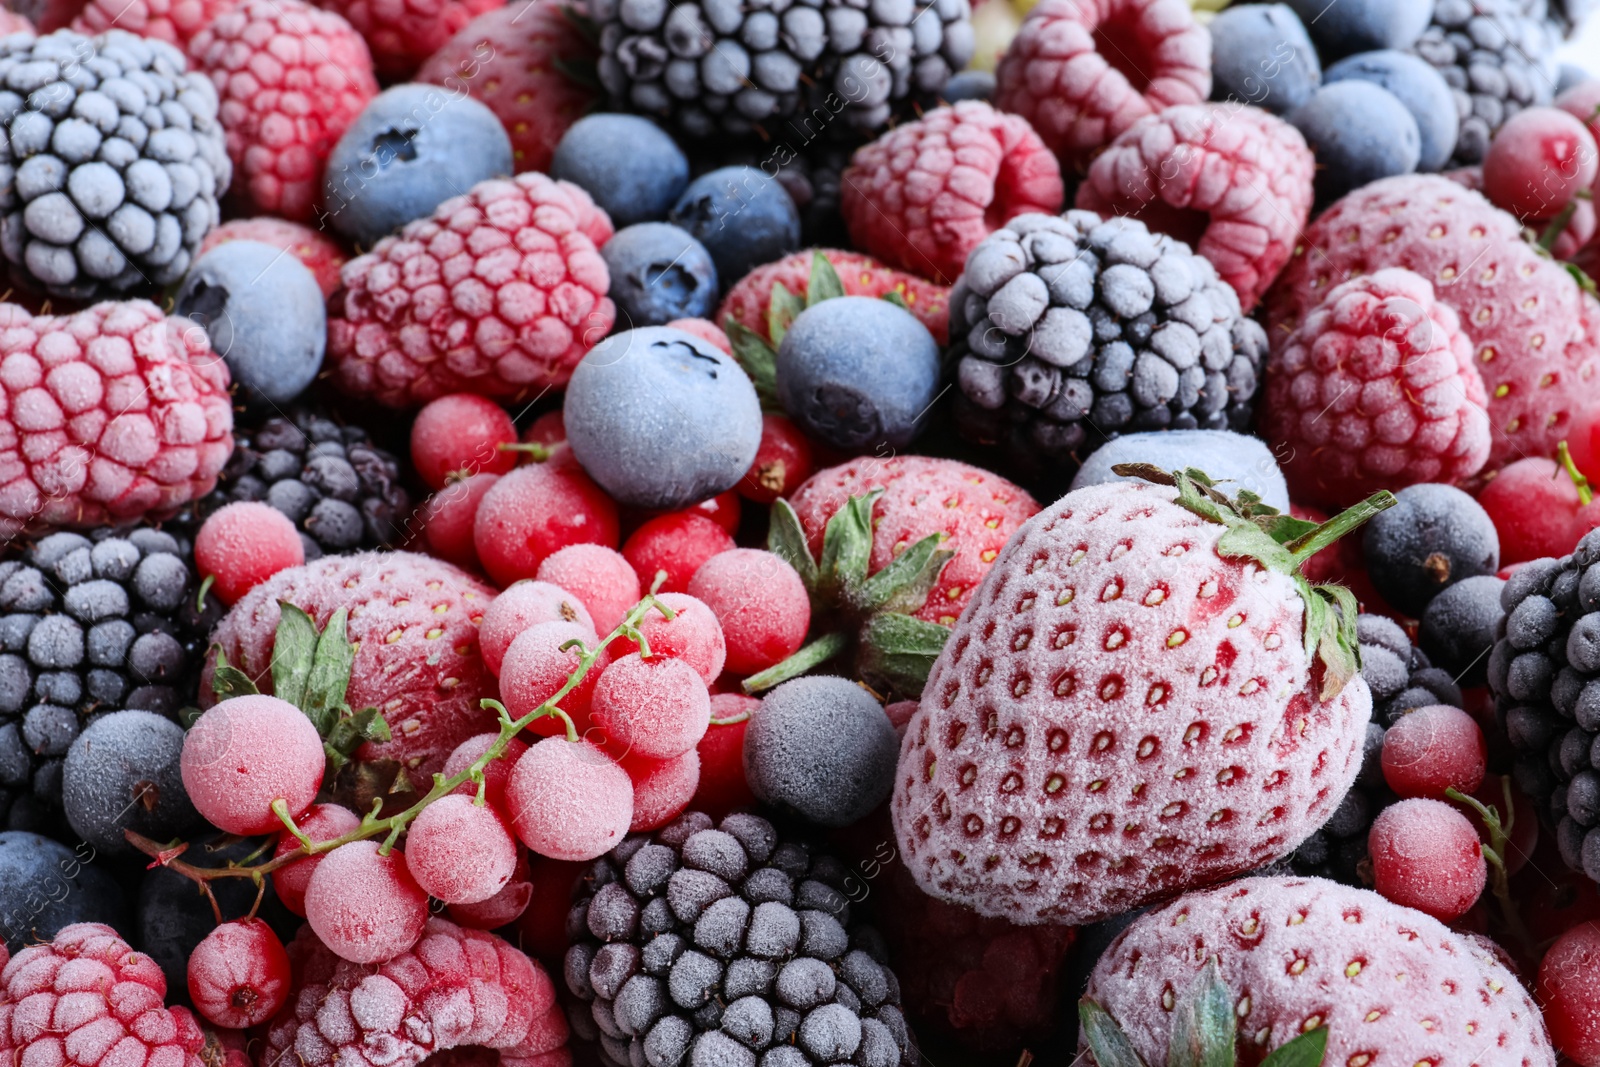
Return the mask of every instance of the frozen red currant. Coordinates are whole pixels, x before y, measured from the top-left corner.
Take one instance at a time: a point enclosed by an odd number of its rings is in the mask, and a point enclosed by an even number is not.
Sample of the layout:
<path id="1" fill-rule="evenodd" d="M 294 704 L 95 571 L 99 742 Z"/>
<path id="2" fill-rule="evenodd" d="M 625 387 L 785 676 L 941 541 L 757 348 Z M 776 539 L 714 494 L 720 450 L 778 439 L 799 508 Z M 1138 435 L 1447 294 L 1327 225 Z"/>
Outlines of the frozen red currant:
<path id="1" fill-rule="evenodd" d="M 736 547 L 728 531 L 711 519 L 691 511 L 679 511 L 660 516 L 643 524 L 627 540 L 621 551 L 644 585 L 651 586 L 659 572 L 666 575 L 658 590 L 666 592 L 683 592 L 694 574 L 705 561 L 717 554 Z"/>
<path id="2" fill-rule="evenodd" d="M 326 854 L 311 875 L 305 898 L 306 917 L 317 937 L 335 954 L 354 963 L 382 963 L 409 949 L 420 937 L 428 916 L 427 895 L 409 872 L 402 850 L 392 849 L 385 855 L 375 840 L 347 842 Z"/>
<path id="3" fill-rule="evenodd" d="M 257 585 L 284 569 L 302 565 L 305 561 L 304 545 L 294 523 L 283 513 L 265 503 L 245 501 L 225 505 L 207 518 L 195 536 L 194 553 L 196 567 L 202 577 L 213 580 L 212 591 L 224 604 L 231 606 Z"/>
<path id="4" fill-rule="evenodd" d="M 702 565 L 688 585 L 688 593 L 706 604 L 716 616 L 726 643 L 726 669 L 736 674 L 755 674 L 786 659 L 801 647 L 810 624 L 810 597 L 797 571 L 784 560 L 768 551 L 736 548 L 716 555 Z"/>
<path id="5" fill-rule="evenodd" d="M 518 438 L 510 416 L 493 401 L 476 395 L 463 393 L 440 397 L 428 403 L 417 414 L 411 428 L 410 449 L 414 467 L 426 485 L 433 490 L 443 489 L 451 477 L 484 473 L 505 474 L 515 467 L 519 453 L 499 446 L 517 444 Z"/>
<path id="6" fill-rule="evenodd" d="M 1376 891 L 1391 901 L 1426 913 L 1448 923 L 1469 911 L 1486 885 L 1487 869 L 1477 832 L 1470 821 L 1458 810 L 1440 800 L 1404 799 L 1382 810 L 1372 824 L 1368 841 Z"/>
<path id="7" fill-rule="evenodd" d="M 184 787 L 196 809 L 212 824 L 228 832 L 247 835 L 277 832 L 284 826 L 270 805 L 282 798 L 292 819 L 311 806 L 321 785 L 327 763 L 322 740 L 308 717 L 292 704 L 269 695 L 245 695 L 224 700 L 203 713 L 185 736 L 180 765 Z"/>
<path id="8" fill-rule="evenodd" d="M 267 1021 L 282 1007 L 290 990 L 290 961 L 280 940 L 267 923 L 255 917 L 219 925 L 194 948 L 187 963 L 187 983 L 192 1002 L 199 1014 L 218 1026 L 241 1029 Z"/>
<path id="9" fill-rule="evenodd" d="M 570 860 L 591 860 L 605 853 L 624 839 L 632 820 L 633 788 L 627 773 L 602 750 L 587 742 L 552 737 L 536 743 L 517 762 L 505 794 L 514 830 L 525 845 L 542 856 Z"/>

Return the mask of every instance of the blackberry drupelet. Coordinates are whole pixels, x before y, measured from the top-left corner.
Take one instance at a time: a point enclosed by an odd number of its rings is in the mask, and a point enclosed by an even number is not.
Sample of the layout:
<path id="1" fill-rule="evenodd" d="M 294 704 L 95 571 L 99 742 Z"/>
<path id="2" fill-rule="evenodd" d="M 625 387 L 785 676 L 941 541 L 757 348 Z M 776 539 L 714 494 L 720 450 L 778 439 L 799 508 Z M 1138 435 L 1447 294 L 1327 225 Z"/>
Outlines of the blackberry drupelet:
<path id="1" fill-rule="evenodd" d="M 1267 343 L 1263 327 L 1242 315 L 1236 292 L 1219 278 L 1213 266 L 1183 243 L 1149 231 L 1141 221 L 1073 210 L 1060 217 L 1029 213 L 1012 219 L 974 249 L 950 297 L 950 356 L 960 388 L 955 415 L 962 434 L 977 443 L 1002 445 L 1014 461 L 1029 467 L 1057 465 L 1125 432 L 1170 429 L 1248 429 Z"/>
<path id="2" fill-rule="evenodd" d="M 951 75 L 967 66 L 975 47 L 968 0 L 753 0 L 712 0 L 671 4 L 658 0 L 596 0 L 588 8 L 599 27 L 598 77 L 616 109 L 652 115 L 699 139 L 719 134 L 748 135 L 761 130 L 781 139 L 791 125 L 801 137 L 873 132 L 915 101 L 933 102 Z"/>
<path id="3" fill-rule="evenodd" d="M 0 40 L 0 213 L 0 246 L 15 275 L 53 295 L 85 300 L 104 299 L 136 289 L 168 285 L 182 277 L 203 237 L 219 220 L 218 200 L 232 178 L 214 88 L 204 75 L 189 72 L 183 54 L 168 43 L 114 30 L 93 38 L 62 29 L 41 39 L 17 35 Z"/>
<path id="4" fill-rule="evenodd" d="M 74 533 L 57 533 L 39 540 L 18 558 L 0 562 L 0 819 L 5 827 L 48 832 L 61 829 L 63 765 L 69 747 L 90 722 L 114 709 L 147 710 L 175 719 L 180 708 L 195 701 L 206 636 L 224 610 L 213 596 L 202 611 L 196 607 L 198 586 L 188 544 L 161 530 L 138 528 L 126 533 L 104 531 L 93 539 Z"/>
<path id="5" fill-rule="evenodd" d="M 698 1067 L 804 1067 L 847 1062 L 863 1067 L 914 1065 L 917 1053 L 900 1008 L 900 990 L 877 931 L 850 923 L 850 904 L 842 890 L 848 871 L 842 863 L 796 841 L 782 841 L 772 824 L 752 814 L 732 814 L 718 824 L 696 811 L 649 835 L 633 835 L 592 866 L 569 917 L 565 984 L 581 1002 L 569 1012 L 576 1035 L 601 1043 L 602 1061 L 620 1067 L 641 1063 Z"/>
<path id="6" fill-rule="evenodd" d="M 197 522 L 226 504 L 241 501 L 264 501 L 289 517 L 301 532 L 307 562 L 329 555 L 398 545 L 405 537 L 403 526 L 410 512 L 410 497 L 401 483 L 400 464 L 394 456 L 375 445 L 366 430 L 357 425 L 341 425 L 309 409 L 294 408 L 288 416 L 276 416 L 236 433 L 236 448 L 215 490 L 199 502 Z"/>
<path id="7" fill-rule="evenodd" d="M 1455 96 L 1460 129 L 1450 168 L 1480 164 L 1493 134 L 1505 121 L 1526 107 L 1550 104 L 1557 79 L 1550 25 L 1541 17 L 1527 13 L 1517 0 L 1436 0 L 1431 23 L 1411 50 L 1440 71 Z"/>
<path id="8" fill-rule="evenodd" d="M 1363 876 L 1363 865 L 1368 856 L 1367 839 L 1372 821 L 1382 809 L 1399 799 L 1387 786 L 1382 769 L 1382 748 L 1386 730 L 1412 709 L 1442 704 L 1463 707 L 1462 693 L 1448 673 L 1432 666 L 1424 653 L 1412 644 L 1403 628 L 1386 616 L 1363 614 L 1356 620 L 1361 654 L 1361 675 L 1372 691 L 1373 718 L 1368 724 L 1360 775 L 1328 822 L 1299 846 L 1286 862 L 1295 874 L 1325 877 L 1354 886 L 1371 888 L 1370 876 Z"/>

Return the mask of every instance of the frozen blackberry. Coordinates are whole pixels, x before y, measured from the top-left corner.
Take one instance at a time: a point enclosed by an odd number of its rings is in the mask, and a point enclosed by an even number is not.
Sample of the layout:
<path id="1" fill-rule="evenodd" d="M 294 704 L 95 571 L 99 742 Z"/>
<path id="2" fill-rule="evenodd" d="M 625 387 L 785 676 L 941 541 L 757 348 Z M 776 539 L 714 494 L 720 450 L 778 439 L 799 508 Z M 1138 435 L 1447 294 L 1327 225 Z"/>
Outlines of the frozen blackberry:
<path id="1" fill-rule="evenodd" d="M 1267 341 L 1261 325 L 1242 316 L 1237 295 L 1206 260 L 1172 237 L 1151 233 L 1142 222 L 1073 209 L 1060 217 L 1029 213 L 1012 219 L 973 250 L 950 298 L 951 357 L 960 387 L 956 415 L 961 433 L 979 444 L 1001 444 L 1018 464 L 1049 467 L 1083 455 L 1122 433 L 1170 429 L 1248 429 Z"/>
<path id="2" fill-rule="evenodd" d="M 287 416 L 271 417 L 256 427 L 236 431 L 236 448 L 214 491 L 198 503 L 199 520 L 232 501 L 265 501 L 291 519 L 300 531 L 307 562 L 328 555 L 395 546 L 403 537 L 403 526 L 410 509 L 410 497 L 401 483 L 400 464 L 394 456 L 375 445 L 366 430 L 357 425 L 342 425 L 309 409 L 296 408 Z"/>
<path id="3" fill-rule="evenodd" d="M 41 539 L 15 558 L 0 562 L 0 819 L 8 828 L 60 832 L 64 760 L 73 743 L 91 722 L 108 712 L 127 708 L 149 711 L 175 720 L 180 709 L 195 702 L 206 637 L 223 610 L 213 597 L 202 610 L 197 607 L 198 586 L 188 544 L 161 530 L 141 528 L 123 532 L 101 531 L 93 539 L 74 533 L 57 533 Z"/>
<path id="4" fill-rule="evenodd" d="M 1373 715 L 1367 726 L 1362 769 L 1355 783 L 1324 826 L 1304 841 L 1288 859 L 1288 866 L 1297 874 L 1323 877 L 1370 889 L 1372 880 L 1366 870 L 1368 832 L 1375 815 L 1399 798 L 1386 786 L 1381 759 L 1385 730 L 1405 714 L 1417 708 L 1444 704 L 1463 707 L 1463 694 L 1447 672 L 1432 666 L 1423 651 L 1412 644 L 1404 629 L 1387 617 L 1362 613 L 1357 620 L 1362 676 L 1372 693 Z"/>
<path id="5" fill-rule="evenodd" d="M 720 134 L 747 135 L 768 129 L 778 137 L 790 123 L 806 141 L 823 134 L 871 133 L 916 102 L 933 102 L 951 75 L 965 67 L 975 48 L 968 0 L 810 0 L 798 4 L 785 0 L 714 0 L 669 4 L 661 0 L 596 0 L 588 9 L 599 27 L 598 77 L 616 108 L 654 116 L 698 139 Z"/>
<path id="6" fill-rule="evenodd" d="M 917 1053 L 900 1007 L 899 983 L 888 965 L 883 939 L 874 929 L 852 923 L 843 864 L 802 842 L 781 840 L 772 824 L 754 815 L 734 813 L 715 825 L 710 817 L 694 811 L 650 835 L 634 835 L 592 865 L 569 916 L 565 984 L 578 1001 L 569 1012 L 576 1036 L 599 1043 L 602 1062 L 616 1066 L 684 1064 L 697 1067 L 805 1067 L 846 1062 L 862 1067 L 894 1067 L 916 1063 Z"/>
<path id="7" fill-rule="evenodd" d="M 1517 0 L 1436 0 L 1430 24 L 1411 50 L 1442 73 L 1455 98 L 1460 128 L 1450 168 L 1480 164 L 1493 135 L 1505 121 L 1526 107 L 1550 104 L 1556 84 L 1555 42 L 1544 18 L 1528 14 Z"/>
<path id="8" fill-rule="evenodd" d="M 182 277 L 205 234 L 219 222 L 218 200 L 232 177 L 214 87 L 203 74 L 189 72 L 183 54 L 171 44 L 115 29 L 94 38 L 61 29 L 41 39 L 15 35 L 0 40 L 0 212 L 0 246 L 15 275 L 53 295 L 86 300 L 116 296 L 137 288 L 168 285 Z"/>

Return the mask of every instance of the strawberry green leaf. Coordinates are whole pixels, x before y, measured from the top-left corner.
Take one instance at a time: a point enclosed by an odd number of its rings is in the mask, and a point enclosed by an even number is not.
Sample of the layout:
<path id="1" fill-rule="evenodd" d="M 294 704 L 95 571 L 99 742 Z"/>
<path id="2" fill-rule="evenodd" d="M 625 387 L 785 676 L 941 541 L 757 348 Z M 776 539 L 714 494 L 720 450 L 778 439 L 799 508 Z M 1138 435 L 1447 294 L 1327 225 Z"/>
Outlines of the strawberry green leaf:
<path id="1" fill-rule="evenodd" d="M 880 298 L 904 310 L 910 311 L 909 307 L 901 293 L 895 290 L 891 290 L 882 294 Z"/>
<path id="2" fill-rule="evenodd" d="M 818 566 L 810 552 L 806 535 L 796 513 L 787 501 L 781 498 L 774 502 L 769 520 L 768 549 L 791 565 L 799 574 L 808 592 L 815 592 L 819 581 Z"/>
<path id="3" fill-rule="evenodd" d="M 1231 993 L 1222 979 L 1214 956 L 1189 989 L 1187 997 L 1176 1012 L 1169 1041 L 1168 1067 L 1234 1067 L 1236 1032 Z"/>
<path id="4" fill-rule="evenodd" d="M 220 647 L 214 646 L 216 650 L 216 658 L 213 673 L 212 686 L 214 694 L 220 699 L 226 699 L 237 696 L 258 694 L 259 690 L 251 678 L 242 671 L 229 665 Z"/>
<path id="5" fill-rule="evenodd" d="M 825 300 L 844 296 L 845 292 L 841 281 L 834 267 L 821 251 L 814 251 L 812 257 L 805 306 L 809 308 Z"/>
<path id="6" fill-rule="evenodd" d="M 768 342 L 774 350 L 780 345 L 789 326 L 806 307 L 805 303 L 793 294 L 781 283 L 775 282 L 772 287 L 766 318 L 768 330 Z"/>
<path id="7" fill-rule="evenodd" d="M 829 660 L 845 650 L 849 643 L 847 635 L 836 631 L 817 639 L 774 666 L 747 678 L 742 684 L 745 693 L 752 695 L 771 688 L 800 675 Z"/>
<path id="8" fill-rule="evenodd" d="M 600 81 L 596 64 L 588 60 L 570 60 L 557 57 L 552 60 L 552 65 L 559 74 L 576 84 L 597 91 L 604 90 Z"/>
<path id="9" fill-rule="evenodd" d="M 829 520 L 825 528 L 819 570 L 820 585 L 825 596 L 840 597 L 853 601 L 855 593 L 866 579 L 872 546 L 873 530 L 871 516 L 874 504 L 885 490 L 878 488 L 863 496 L 852 497 Z"/>
<path id="10" fill-rule="evenodd" d="M 203 713 L 202 709 L 192 706 L 186 706 L 178 711 L 178 721 L 185 731 L 191 728 Z"/>
<path id="11" fill-rule="evenodd" d="M 274 693 L 280 698 L 298 707 L 302 705 L 317 643 L 317 631 L 313 620 L 303 611 L 293 604 L 280 600 L 280 620 L 275 634 L 271 665 Z M 319 727 L 319 735 L 327 732 Z"/>
<path id="12" fill-rule="evenodd" d="M 1097 1067 L 1147 1067 L 1132 1046 L 1131 1041 L 1116 1021 L 1099 1004 L 1087 998 L 1079 1000 L 1079 1016 L 1081 1032 L 1095 1059 Z"/>
<path id="13" fill-rule="evenodd" d="M 1323 1061 L 1329 1034 L 1327 1026 L 1321 1026 L 1303 1033 L 1273 1051 L 1262 1063 L 1261 1067 L 1320 1067 Z"/>
<path id="14" fill-rule="evenodd" d="M 862 583 L 856 602 L 859 609 L 869 614 L 881 611 L 909 614 L 921 610 L 946 564 L 954 556 L 953 552 L 937 548 L 944 539 L 942 534 L 931 534 L 903 551 L 894 560 Z"/>
<path id="15" fill-rule="evenodd" d="M 863 627 L 859 640 L 858 669 L 865 678 L 885 685 L 899 693 L 913 697 L 920 696 L 933 665 L 952 632 L 948 628 L 903 614 L 885 612 L 872 616 Z"/>
<path id="16" fill-rule="evenodd" d="M 1285 546 L 1294 556 L 1298 565 L 1355 529 L 1380 512 L 1392 506 L 1397 502 L 1394 494 L 1385 490 L 1377 493 L 1341 512 Z"/>
<path id="17" fill-rule="evenodd" d="M 734 358 L 750 379 L 764 409 L 773 410 L 776 406 L 775 365 L 776 353 L 773 347 L 757 334 L 729 316 L 724 319 L 724 329 L 731 343 Z"/>
<path id="18" fill-rule="evenodd" d="M 1360 669 L 1360 656 L 1357 629 L 1358 602 L 1351 591 L 1341 585 L 1325 584 L 1309 588 L 1311 597 L 1328 605 L 1318 637 L 1317 656 L 1323 662 L 1325 670 L 1320 696 L 1322 700 L 1332 699 Z M 1301 578 L 1302 596 L 1306 595 L 1305 582 Z"/>
<path id="19" fill-rule="evenodd" d="M 341 607 L 334 612 L 318 638 L 312 665 L 301 706 L 318 726 L 319 732 L 326 738 L 335 725 L 344 706 L 355 650 L 346 633 L 347 609 Z"/>
<path id="20" fill-rule="evenodd" d="M 1284 514 L 1258 515 L 1254 520 L 1272 539 L 1280 544 L 1285 544 L 1298 539 L 1314 531 L 1319 524 Z"/>

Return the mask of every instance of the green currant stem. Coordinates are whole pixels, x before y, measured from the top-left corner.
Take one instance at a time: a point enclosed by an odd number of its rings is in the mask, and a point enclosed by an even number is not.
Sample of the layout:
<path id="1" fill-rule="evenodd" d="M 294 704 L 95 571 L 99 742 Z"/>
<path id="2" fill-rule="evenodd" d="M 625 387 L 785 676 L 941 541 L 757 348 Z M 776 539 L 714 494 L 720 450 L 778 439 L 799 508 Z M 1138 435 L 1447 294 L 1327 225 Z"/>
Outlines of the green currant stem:
<path id="1" fill-rule="evenodd" d="M 534 442 L 512 443 L 507 442 L 496 445 L 497 451 L 521 453 L 528 455 L 536 462 L 546 462 L 553 454 L 553 450 L 546 446 Z"/>
<path id="2" fill-rule="evenodd" d="M 196 601 L 196 609 L 197 613 L 203 613 L 205 609 L 205 602 L 207 594 L 215 581 L 215 575 L 207 575 L 203 580 L 199 588 Z"/>
<path id="3" fill-rule="evenodd" d="M 1448 799 L 1471 808 L 1478 814 L 1488 831 L 1489 843 L 1480 847 L 1483 855 L 1490 869 L 1490 888 L 1497 902 L 1501 918 L 1506 927 L 1525 950 L 1532 951 L 1533 941 L 1523 922 L 1510 890 L 1508 873 L 1504 859 L 1511 844 L 1509 834 L 1515 818 L 1510 782 L 1508 777 L 1501 783 L 1508 817 L 1503 823 L 1496 806 L 1488 806 L 1452 787 L 1446 789 L 1445 794 Z"/>
<path id="4" fill-rule="evenodd" d="M 1536 242 L 1539 248 L 1549 253 L 1571 220 L 1578 206 L 1578 199 L 1572 199 L 1549 222 L 1540 234 Z"/>
<path id="5" fill-rule="evenodd" d="M 1577 491 L 1581 505 L 1587 506 L 1593 499 L 1593 491 L 1586 477 L 1577 467 L 1570 454 L 1570 450 L 1567 442 L 1563 440 L 1558 443 L 1557 449 L 1559 462 L 1573 483 Z"/>

